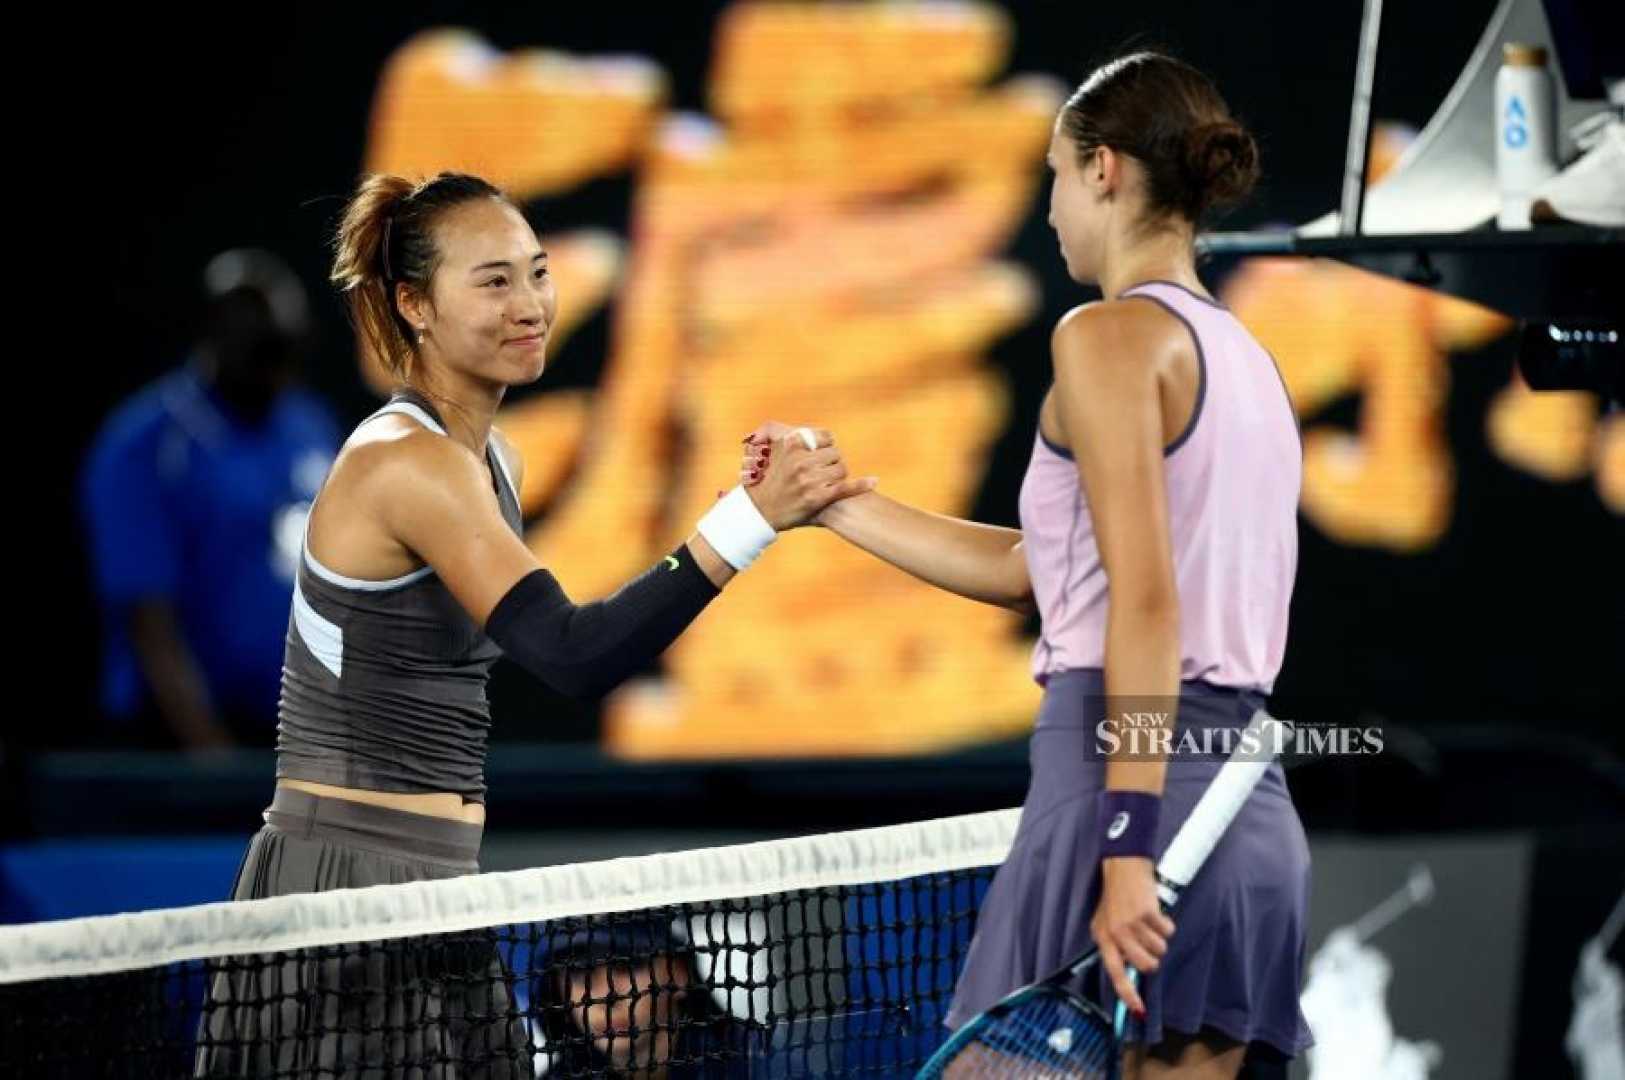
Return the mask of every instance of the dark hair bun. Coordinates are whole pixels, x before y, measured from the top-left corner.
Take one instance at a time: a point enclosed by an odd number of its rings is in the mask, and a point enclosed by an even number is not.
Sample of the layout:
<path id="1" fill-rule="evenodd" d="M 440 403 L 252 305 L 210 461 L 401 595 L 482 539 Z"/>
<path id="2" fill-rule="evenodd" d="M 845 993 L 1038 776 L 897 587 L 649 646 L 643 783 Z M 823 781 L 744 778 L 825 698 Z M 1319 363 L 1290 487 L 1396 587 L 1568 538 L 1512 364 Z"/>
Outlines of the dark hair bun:
<path id="1" fill-rule="evenodd" d="M 1259 176 L 1258 149 L 1253 137 L 1232 119 L 1194 126 L 1186 137 L 1185 166 L 1200 213 L 1240 202 L 1251 192 Z"/>
<path id="2" fill-rule="evenodd" d="M 1259 176 L 1259 152 L 1253 138 L 1234 117 L 1211 80 L 1189 64 L 1158 51 L 1144 50 L 1124 55 L 1099 67 L 1081 84 L 1061 110 L 1061 127 L 1080 155 L 1102 145 L 1135 158 L 1143 167 L 1146 179 L 1145 214 L 1151 219 L 1178 216 L 1201 228 L 1206 212 L 1243 201 Z"/>

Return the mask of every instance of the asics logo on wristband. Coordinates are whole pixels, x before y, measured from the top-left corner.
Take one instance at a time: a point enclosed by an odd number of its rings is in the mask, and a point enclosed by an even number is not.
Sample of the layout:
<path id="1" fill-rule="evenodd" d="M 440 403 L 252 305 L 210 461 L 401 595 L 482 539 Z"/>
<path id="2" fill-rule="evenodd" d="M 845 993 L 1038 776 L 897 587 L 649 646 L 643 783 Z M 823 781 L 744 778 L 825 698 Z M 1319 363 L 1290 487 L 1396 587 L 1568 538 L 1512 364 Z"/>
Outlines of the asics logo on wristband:
<path id="1" fill-rule="evenodd" d="M 1108 839 L 1115 840 L 1121 837 L 1127 829 L 1130 818 L 1129 811 L 1120 811 L 1111 822 L 1106 833 Z"/>
<path id="2" fill-rule="evenodd" d="M 680 565 L 678 558 L 674 555 L 670 555 L 665 558 L 669 570 L 675 571 L 679 569 Z"/>

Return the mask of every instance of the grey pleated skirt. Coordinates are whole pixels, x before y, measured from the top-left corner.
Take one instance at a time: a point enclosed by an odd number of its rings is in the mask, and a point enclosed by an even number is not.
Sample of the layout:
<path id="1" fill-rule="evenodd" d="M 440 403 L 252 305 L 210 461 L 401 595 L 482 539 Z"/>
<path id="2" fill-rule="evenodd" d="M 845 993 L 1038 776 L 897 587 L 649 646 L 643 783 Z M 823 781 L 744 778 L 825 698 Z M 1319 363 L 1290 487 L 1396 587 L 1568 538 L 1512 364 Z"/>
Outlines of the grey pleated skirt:
<path id="1" fill-rule="evenodd" d="M 274 956 L 232 957 L 214 963 L 199 1029 L 196 1075 L 246 1077 L 297 1075 L 352 1078 L 410 1077 L 419 1080 L 534 1077 L 533 1051 L 525 1024 L 514 1009 L 513 980 L 488 935 L 474 932 L 352 946 L 323 947 Z M 238 900 L 476 874 L 481 826 L 278 788 L 261 829 L 251 840 L 231 893 Z"/>
<path id="2" fill-rule="evenodd" d="M 1161 1041 L 1165 1029 L 1192 1035 L 1208 1028 L 1254 1048 L 1254 1057 L 1294 1056 L 1313 1043 L 1299 1006 L 1308 922 L 1310 852 L 1279 763 L 1272 765 L 1171 915 L 1176 927 L 1161 969 L 1140 983 L 1148 1013 L 1138 1035 L 1149 1046 Z M 1097 744 L 1096 727 L 1105 714 L 1103 679 L 1099 669 L 1066 671 L 1050 677 L 1030 746 L 1031 780 L 1012 850 L 989 888 L 946 1023 L 955 1028 L 1008 993 L 1056 970 L 1091 945 L 1089 924 L 1099 897 L 1099 830 L 1095 799 L 1104 785 L 1105 760 Z M 1245 726 L 1262 699 L 1258 694 L 1188 681 L 1182 687 L 1176 730 Z M 1218 753 L 1208 758 L 1177 757 L 1169 761 L 1157 848 L 1164 850 L 1224 761 Z M 1076 989 L 1112 1011 L 1117 998 L 1103 972 Z"/>

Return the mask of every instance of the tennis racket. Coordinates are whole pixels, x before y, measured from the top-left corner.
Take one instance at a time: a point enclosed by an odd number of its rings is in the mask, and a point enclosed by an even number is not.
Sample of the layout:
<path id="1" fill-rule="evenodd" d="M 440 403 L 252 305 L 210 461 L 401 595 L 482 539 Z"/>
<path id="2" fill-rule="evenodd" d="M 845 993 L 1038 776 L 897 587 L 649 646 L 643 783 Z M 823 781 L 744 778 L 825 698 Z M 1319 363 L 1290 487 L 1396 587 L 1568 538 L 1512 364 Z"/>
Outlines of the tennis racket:
<path id="1" fill-rule="evenodd" d="M 1099 949 L 1093 946 L 1054 973 L 1007 996 L 957 1030 L 917 1074 L 916 1080 L 962 1077 L 1015 1078 L 1034 1080 L 1117 1080 L 1127 1010 L 1120 1001 L 1112 1018 L 1101 1007 L 1070 991 L 1067 986 L 1099 963 Z M 1171 842 L 1156 866 L 1158 897 L 1164 912 L 1170 912 L 1288 738 L 1287 726 L 1258 709 L 1243 734 L 1242 739 Z"/>

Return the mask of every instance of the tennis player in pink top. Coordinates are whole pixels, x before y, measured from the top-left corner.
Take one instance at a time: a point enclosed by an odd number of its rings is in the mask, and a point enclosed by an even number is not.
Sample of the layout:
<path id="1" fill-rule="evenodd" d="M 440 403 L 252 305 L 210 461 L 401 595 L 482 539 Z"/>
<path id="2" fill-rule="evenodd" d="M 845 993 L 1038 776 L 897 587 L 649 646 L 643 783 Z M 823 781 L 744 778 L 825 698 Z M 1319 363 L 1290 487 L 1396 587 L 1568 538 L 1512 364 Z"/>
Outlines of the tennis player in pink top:
<path id="1" fill-rule="evenodd" d="M 1045 693 L 1031 742 L 1032 777 L 1014 847 L 989 890 L 947 1020 L 954 1027 L 1097 942 L 1103 958 L 1099 983 L 1078 988 L 1111 1009 L 1120 995 L 1141 1023 L 1126 1064 L 1129 1077 L 1227 1078 L 1276 1075 L 1312 1041 L 1298 1006 L 1306 943 L 1310 853 L 1279 764 L 1272 766 L 1181 901 L 1178 928 L 1157 906 L 1153 865 L 1222 763 L 1230 743 L 1270 691 L 1282 662 L 1296 562 L 1301 447 L 1294 413 L 1273 359 L 1241 323 L 1205 291 L 1194 270 L 1193 239 L 1204 214 L 1247 196 L 1258 176 L 1257 147 L 1205 75 L 1166 54 L 1138 51 L 1100 67 L 1075 91 L 1057 116 L 1047 157 L 1054 176 L 1049 216 L 1071 279 L 1100 287 L 1105 299 L 1069 310 L 1052 334 L 1053 377 L 1020 496 L 1020 531 L 941 516 L 898 503 L 877 491 L 832 504 L 819 522 L 877 557 L 952 593 L 1042 617 L 1032 668 Z M 772 424 L 755 433 L 746 449 L 746 482 L 769 467 L 767 446 L 787 428 Z M 1137 989 L 1124 974 L 1128 964 L 1144 973 Z"/>

